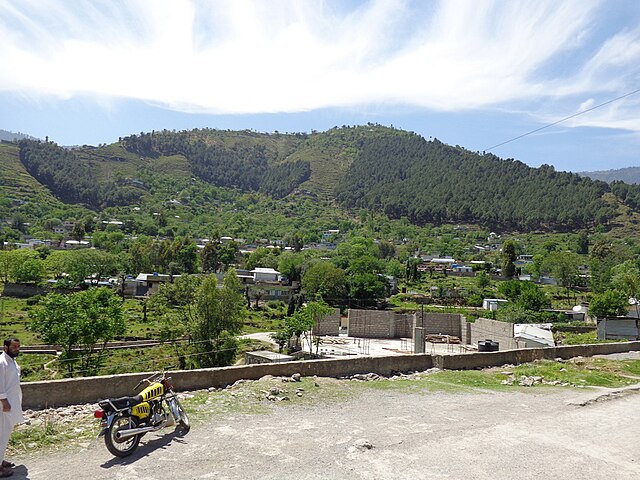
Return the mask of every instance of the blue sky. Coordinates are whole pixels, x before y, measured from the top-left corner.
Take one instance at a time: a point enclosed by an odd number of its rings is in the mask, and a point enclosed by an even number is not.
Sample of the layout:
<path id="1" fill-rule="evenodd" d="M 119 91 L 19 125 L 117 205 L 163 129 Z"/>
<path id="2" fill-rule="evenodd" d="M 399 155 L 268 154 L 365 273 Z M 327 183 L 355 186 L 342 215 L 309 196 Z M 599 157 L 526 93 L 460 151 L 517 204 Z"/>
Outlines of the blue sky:
<path id="1" fill-rule="evenodd" d="M 123 0 L 0 0 L 0 128 L 52 139 L 62 145 L 111 143 L 128 134 L 165 128 L 181 130 L 202 127 L 264 131 L 300 132 L 371 122 L 390 125 L 482 152 L 490 147 L 631 92 L 640 89 L 640 2 L 633 0 L 512 0 L 380 1 L 308 0 Z M 532 166 L 548 163 L 563 171 L 602 170 L 640 165 L 640 92 L 491 150 L 500 157 L 519 159 Z"/>

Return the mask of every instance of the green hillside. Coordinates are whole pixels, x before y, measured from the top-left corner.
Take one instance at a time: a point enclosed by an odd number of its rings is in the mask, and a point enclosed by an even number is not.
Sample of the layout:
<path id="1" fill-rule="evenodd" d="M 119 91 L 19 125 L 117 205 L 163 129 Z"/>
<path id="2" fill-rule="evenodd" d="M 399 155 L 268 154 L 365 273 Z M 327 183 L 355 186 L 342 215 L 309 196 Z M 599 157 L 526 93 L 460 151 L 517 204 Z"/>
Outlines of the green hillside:
<path id="1" fill-rule="evenodd" d="M 250 221 L 267 223 L 262 230 L 295 231 L 297 225 L 321 218 L 327 226 L 354 218 L 357 211 L 367 211 L 416 224 L 468 223 L 494 229 L 529 231 L 568 231 L 593 228 L 597 225 L 619 226 L 635 219 L 640 208 L 640 187 L 617 182 L 611 185 L 557 170 L 547 165 L 535 169 L 515 160 L 503 160 L 493 155 L 481 155 L 434 140 L 430 141 L 410 132 L 370 124 L 365 126 L 333 128 L 325 132 L 288 134 L 202 129 L 178 132 L 165 130 L 128 136 L 111 145 L 66 149 L 49 142 L 22 140 L 17 144 L 2 144 L 0 179 L 4 195 L 24 199 L 54 208 L 62 202 L 99 213 L 103 217 L 130 217 L 132 222 L 147 222 L 146 233 L 226 230 L 247 231 Z M 272 221 L 282 215 L 280 222 Z"/>

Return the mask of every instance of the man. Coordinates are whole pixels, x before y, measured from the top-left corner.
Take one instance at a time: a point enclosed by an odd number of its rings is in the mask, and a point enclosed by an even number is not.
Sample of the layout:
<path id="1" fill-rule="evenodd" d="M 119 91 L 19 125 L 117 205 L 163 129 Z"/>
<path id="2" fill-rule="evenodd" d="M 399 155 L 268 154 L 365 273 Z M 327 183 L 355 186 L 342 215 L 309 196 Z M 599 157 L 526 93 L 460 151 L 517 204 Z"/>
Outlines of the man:
<path id="1" fill-rule="evenodd" d="M 5 460 L 4 457 L 11 433 L 15 424 L 20 423 L 25 420 L 22 414 L 22 394 L 20 384 L 20 368 L 14 359 L 19 355 L 20 347 L 19 339 L 11 338 L 4 341 L 3 352 L 0 356 L 0 402 L 2 411 L 0 421 L 0 453 L 2 460 L 0 467 L 0 477 L 10 477 L 13 473 L 12 468 L 14 464 Z"/>

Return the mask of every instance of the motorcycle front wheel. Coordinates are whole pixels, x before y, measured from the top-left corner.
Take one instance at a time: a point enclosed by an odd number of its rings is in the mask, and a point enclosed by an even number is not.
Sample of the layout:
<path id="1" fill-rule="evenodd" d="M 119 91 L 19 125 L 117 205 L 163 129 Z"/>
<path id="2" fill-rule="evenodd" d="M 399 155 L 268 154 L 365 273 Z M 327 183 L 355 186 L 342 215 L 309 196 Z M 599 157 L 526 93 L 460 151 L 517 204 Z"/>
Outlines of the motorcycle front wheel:
<path id="1" fill-rule="evenodd" d="M 137 447 L 140 441 L 141 435 L 136 435 L 131 437 L 120 439 L 117 436 L 118 432 L 122 432 L 132 428 L 137 428 L 137 425 L 133 417 L 117 417 L 107 429 L 105 433 L 105 444 L 109 452 L 118 457 L 125 457 L 133 453 Z"/>
<path id="2" fill-rule="evenodd" d="M 190 423 L 188 417 L 184 408 L 178 398 L 174 397 L 169 401 L 172 412 L 177 422 L 179 427 L 185 435 L 190 429 Z"/>

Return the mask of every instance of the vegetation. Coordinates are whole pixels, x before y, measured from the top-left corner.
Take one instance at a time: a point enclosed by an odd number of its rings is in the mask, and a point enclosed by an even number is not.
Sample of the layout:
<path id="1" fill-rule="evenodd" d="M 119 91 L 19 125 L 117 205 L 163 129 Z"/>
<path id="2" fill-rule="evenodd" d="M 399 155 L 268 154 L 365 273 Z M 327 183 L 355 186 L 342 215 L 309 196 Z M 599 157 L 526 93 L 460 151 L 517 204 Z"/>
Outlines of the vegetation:
<path id="1" fill-rule="evenodd" d="M 61 361 L 64 362 L 68 375 L 73 376 L 76 363 L 80 363 L 80 369 L 84 372 L 96 372 L 100 364 L 106 343 L 125 332 L 125 326 L 120 299 L 116 297 L 109 288 L 95 288 L 69 295 L 51 294 L 46 296 L 33 314 L 34 319 L 31 328 L 40 334 L 45 342 L 62 347 Z"/>
<path id="2" fill-rule="evenodd" d="M 307 134 L 265 134 L 205 129 L 179 132 L 160 131 L 128 136 L 111 145 L 65 149 L 53 143 L 23 139 L 17 144 L 0 144 L 0 246 L 0 281 L 40 288 L 43 295 L 24 302 L 2 298 L 2 329 L 19 334 L 25 342 L 42 343 L 46 334 L 36 328 L 49 306 L 107 281 L 116 285 L 141 272 L 167 273 L 173 280 L 148 300 L 121 303 L 125 329 L 118 337 L 164 339 L 170 344 L 140 355 L 140 359 L 174 357 L 183 366 L 231 364 L 244 347 L 235 338 L 238 333 L 260 331 L 296 332 L 292 325 L 304 319 L 304 302 L 323 302 L 334 307 L 385 307 L 405 311 L 421 309 L 464 313 L 470 319 L 483 315 L 510 322 L 558 322 L 564 315 L 547 311 L 589 301 L 599 315 L 625 313 L 630 299 L 640 296 L 640 244 L 635 235 L 640 217 L 636 197 L 640 187 L 618 183 L 610 185 L 543 167 L 535 170 L 515 161 L 475 153 L 402 131 L 370 124 Z M 288 304 L 265 303 L 266 288 L 244 289 L 230 284 L 232 268 L 252 270 L 257 267 L 275 268 L 285 275 L 284 283 L 301 285 Z M 476 277 L 422 266 L 425 258 L 447 256 L 473 267 Z M 100 355 L 74 369 L 85 373 L 117 369 L 116 354 Z M 508 298 L 509 306 L 491 314 L 478 309 L 484 298 Z M 58 247 L 67 239 L 89 241 L 94 248 L 62 250 Z M 33 249 L 13 249 L 13 245 L 31 237 L 48 242 Z M 33 365 L 34 378 L 48 375 Z M 558 285 L 536 283 L 553 277 Z M 532 282 L 514 280 L 527 273 Z M 586 335 L 563 341 L 585 341 Z M 222 287 L 215 284 L 227 272 Z M 121 361 L 135 364 L 134 356 Z"/>

